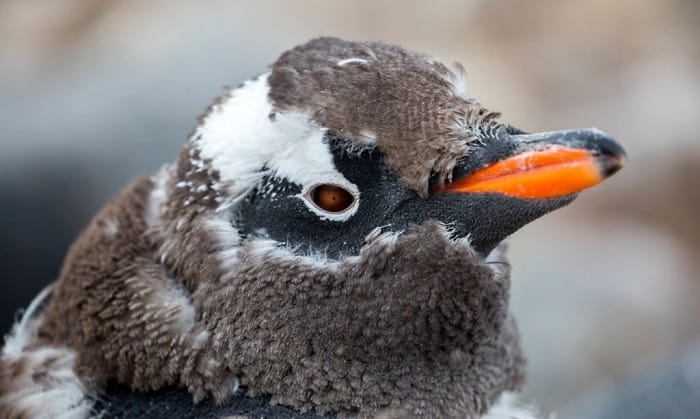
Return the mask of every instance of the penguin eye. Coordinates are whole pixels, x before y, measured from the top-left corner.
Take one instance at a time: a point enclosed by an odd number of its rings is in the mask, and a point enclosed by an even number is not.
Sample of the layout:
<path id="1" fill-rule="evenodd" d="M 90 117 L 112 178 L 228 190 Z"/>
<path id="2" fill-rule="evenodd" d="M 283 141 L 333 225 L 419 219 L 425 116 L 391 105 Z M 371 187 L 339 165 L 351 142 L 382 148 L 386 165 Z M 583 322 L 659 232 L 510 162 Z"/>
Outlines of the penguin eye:
<path id="1" fill-rule="evenodd" d="M 351 207 L 355 200 L 354 196 L 348 191 L 340 186 L 329 184 L 322 184 L 313 188 L 309 193 L 311 200 L 318 208 L 331 213 L 339 213 L 344 211 Z"/>

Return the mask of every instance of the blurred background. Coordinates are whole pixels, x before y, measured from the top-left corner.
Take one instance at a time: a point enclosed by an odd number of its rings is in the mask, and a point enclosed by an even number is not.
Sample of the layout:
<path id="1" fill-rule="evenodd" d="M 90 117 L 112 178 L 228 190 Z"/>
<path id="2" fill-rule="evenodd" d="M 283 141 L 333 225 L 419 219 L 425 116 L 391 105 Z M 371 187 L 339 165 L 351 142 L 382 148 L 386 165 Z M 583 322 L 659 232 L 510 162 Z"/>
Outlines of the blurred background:
<path id="1" fill-rule="evenodd" d="M 503 119 L 530 132 L 596 126 L 617 138 L 628 149 L 629 165 L 607 183 L 582 194 L 575 204 L 531 224 L 510 240 L 514 270 L 512 299 L 530 362 L 526 395 L 546 413 L 555 412 L 559 418 L 700 417 L 700 387 L 700 144 L 697 133 L 700 116 L 700 2 L 693 0 L 576 0 L 404 1 L 188 1 L 0 0 L 0 329 L 8 330 L 15 314 L 46 284 L 55 279 L 69 244 L 100 206 L 133 178 L 151 173 L 163 163 L 173 161 L 200 113 L 223 90 L 261 72 L 284 50 L 321 34 L 360 40 L 383 40 L 433 55 L 446 62 L 461 61 L 467 69 L 469 94 L 504 115 Z"/>

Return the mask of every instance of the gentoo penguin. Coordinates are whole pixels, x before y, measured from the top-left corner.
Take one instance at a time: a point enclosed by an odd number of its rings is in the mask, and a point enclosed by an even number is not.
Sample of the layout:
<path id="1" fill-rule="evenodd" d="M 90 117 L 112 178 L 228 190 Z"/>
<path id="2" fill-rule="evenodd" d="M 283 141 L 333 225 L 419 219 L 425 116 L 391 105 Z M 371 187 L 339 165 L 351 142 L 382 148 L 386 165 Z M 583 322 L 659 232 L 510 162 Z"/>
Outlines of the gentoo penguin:
<path id="1" fill-rule="evenodd" d="M 283 53 L 269 71 L 224 94 L 205 111 L 175 163 L 163 167 L 152 177 L 138 179 L 99 212 L 70 248 L 58 280 L 38 296 L 6 339 L 0 362 L 0 414 L 4 417 L 48 417 L 81 418 L 98 413 L 93 402 L 108 383 L 121 383 L 140 393 L 173 386 L 187 389 L 195 403 L 226 404 L 240 385 L 298 411 L 366 417 L 496 417 L 499 411 L 515 417 L 528 417 L 526 412 L 506 406 L 505 395 L 523 385 L 525 363 L 514 319 L 509 312 L 510 269 L 501 241 L 524 225 L 571 202 L 579 191 L 600 182 L 622 167 L 626 153 L 613 139 L 595 128 L 528 134 L 500 121 L 499 115 L 466 96 L 461 66 L 452 69 L 427 56 L 380 42 L 350 42 L 333 38 L 318 38 Z"/>

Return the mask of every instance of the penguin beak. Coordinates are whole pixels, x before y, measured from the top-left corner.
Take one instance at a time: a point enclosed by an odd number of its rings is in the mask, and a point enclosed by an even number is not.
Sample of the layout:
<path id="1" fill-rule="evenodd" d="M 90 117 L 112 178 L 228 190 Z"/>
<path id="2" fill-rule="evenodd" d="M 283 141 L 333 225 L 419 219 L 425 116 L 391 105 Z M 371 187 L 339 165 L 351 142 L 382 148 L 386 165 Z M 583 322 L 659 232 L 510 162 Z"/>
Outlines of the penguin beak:
<path id="1" fill-rule="evenodd" d="M 598 129 L 584 129 L 506 136 L 507 146 L 502 143 L 485 144 L 484 147 L 493 146 L 501 152 L 490 151 L 477 153 L 476 159 L 496 159 L 491 161 L 481 161 L 476 169 L 459 178 L 456 170 L 456 179 L 440 188 L 442 191 L 461 193 L 494 193 L 522 199 L 551 199 L 571 195 L 600 183 L 615 173 L 623 167 L 627 158 L 625 151 L 616 141 Z"/>

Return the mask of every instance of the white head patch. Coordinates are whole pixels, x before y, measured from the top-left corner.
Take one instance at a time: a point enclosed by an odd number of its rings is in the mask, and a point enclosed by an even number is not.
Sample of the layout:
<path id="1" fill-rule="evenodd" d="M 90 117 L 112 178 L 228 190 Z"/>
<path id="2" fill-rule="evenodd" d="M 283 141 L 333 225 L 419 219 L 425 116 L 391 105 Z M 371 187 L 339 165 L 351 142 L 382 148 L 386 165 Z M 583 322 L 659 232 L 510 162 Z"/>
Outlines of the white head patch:
<path id="1" fill-rule="evenodd" d="M 220 210 L 229 207 L 260 182 L 265 174 L 273 174 L 301 186 L 305 190 L 314 184 L 329 183 L 344 187 L 357 194 L 357 187 L 350 182 L 335 168 L 329 147 L 323 140 L 327 129 L 312 122 L 306 113 L 299 111 L 279 113 L 275 111 L 268 97 L 269 89 L 268 79 L 269 72 L 245 83 L 221 103 L 214 106 L 193 135 L 193 144 L 198 151 L 200 159 L 210 162 L 212 169 L 218 171 L 221 185 L 214 185 L 214 189 L 221 188 L 229 198 L 221 203 Z M 192 162 L 197 166 L 202 162 Z"/>

